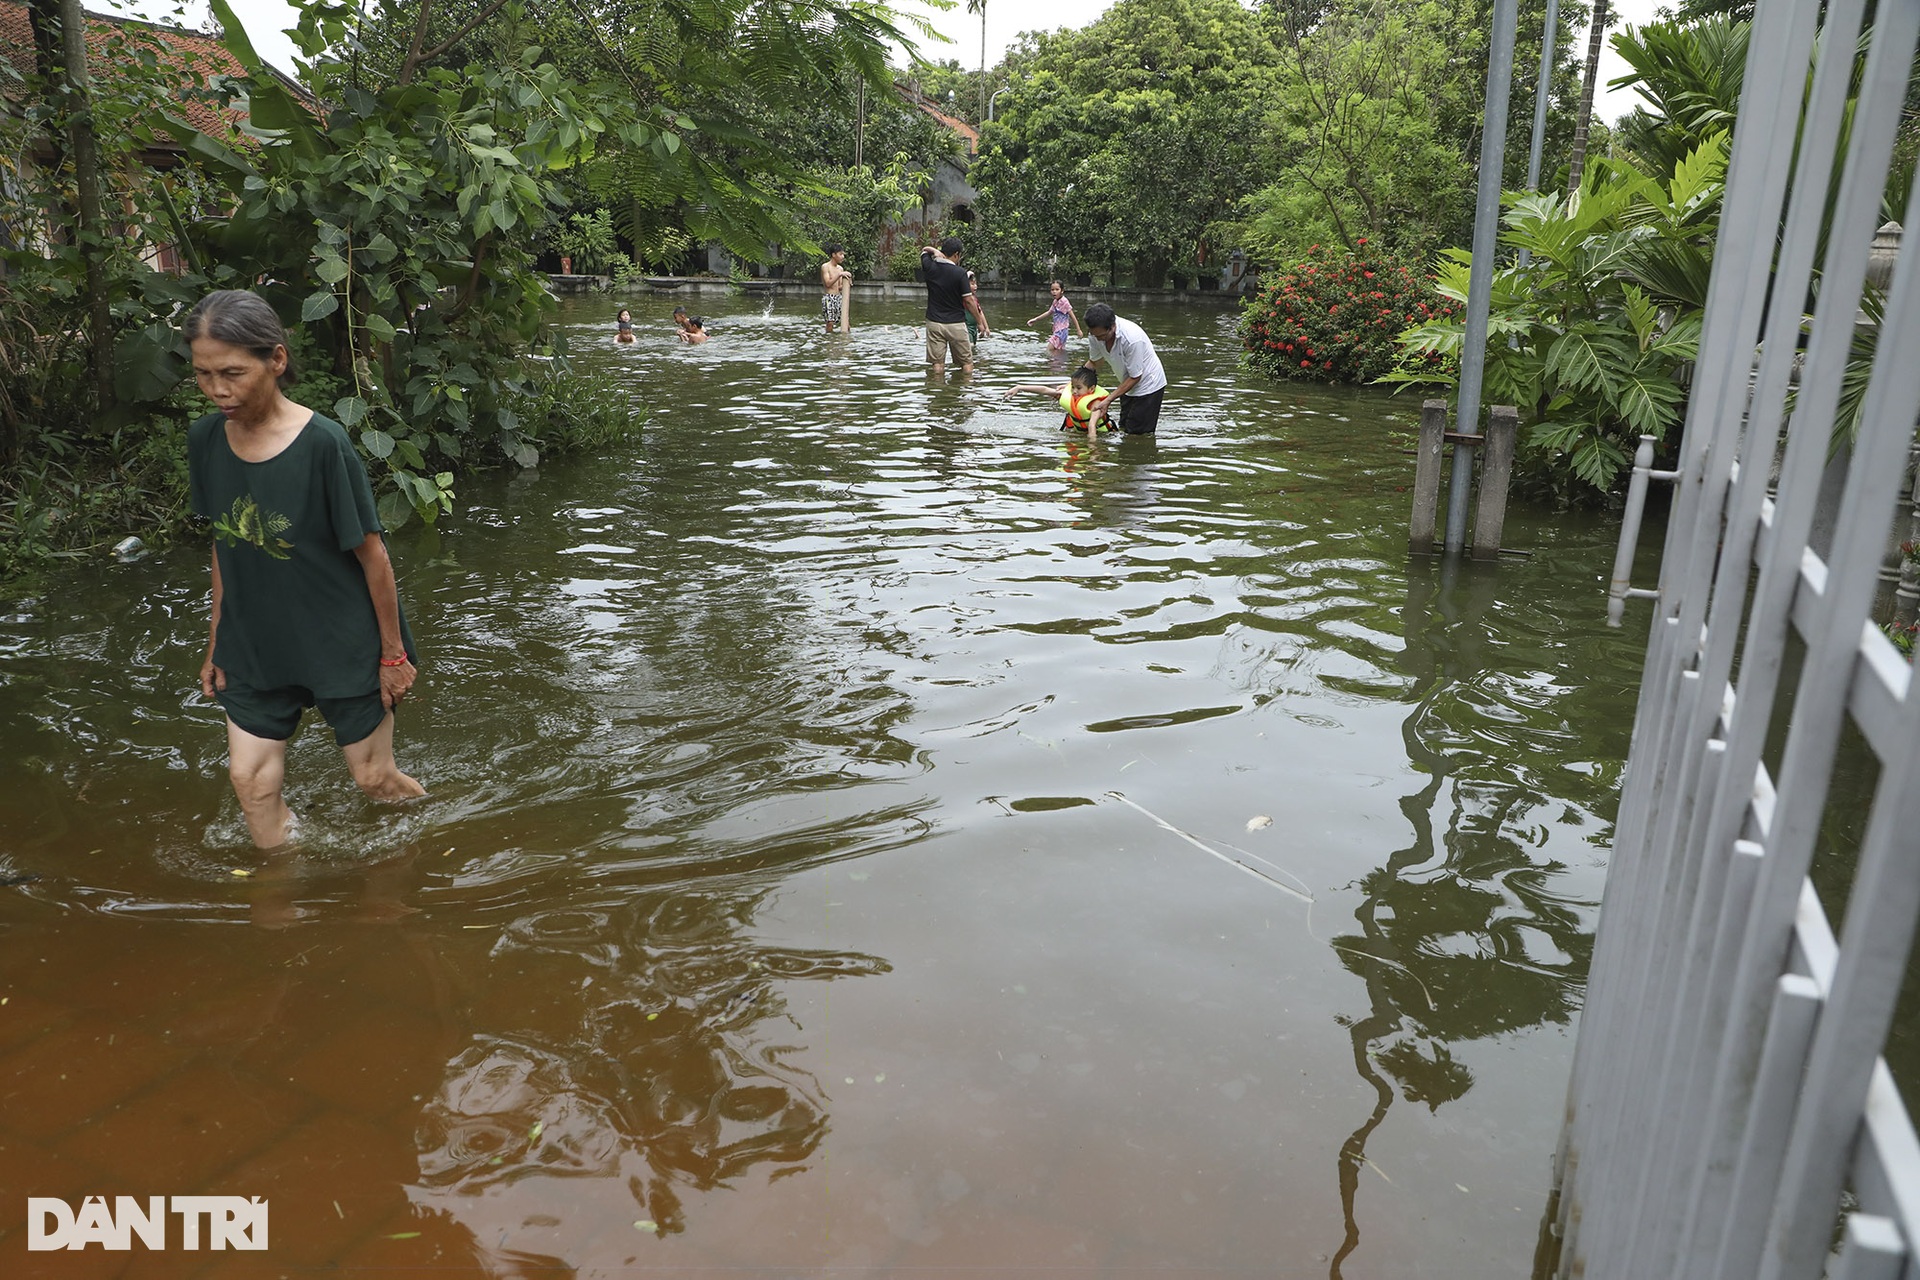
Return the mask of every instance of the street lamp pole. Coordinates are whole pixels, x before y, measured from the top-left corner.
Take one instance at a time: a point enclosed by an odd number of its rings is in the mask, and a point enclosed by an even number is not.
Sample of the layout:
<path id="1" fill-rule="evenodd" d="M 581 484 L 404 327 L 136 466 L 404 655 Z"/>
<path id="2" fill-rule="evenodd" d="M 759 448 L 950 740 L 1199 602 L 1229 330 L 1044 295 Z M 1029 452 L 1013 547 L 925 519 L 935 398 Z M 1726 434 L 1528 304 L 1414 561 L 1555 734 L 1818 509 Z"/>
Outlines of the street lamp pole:
<path id="1" fill-rule="evenodd" d="M 986 83 L 986 55 L 987 39 L 986 16 L 987 4 L 986 0 L 980 0 L 979 7 L 981 18 L 980 89 L 980 114 L 977 119 L 984 120 L 988 105 L 988 97 Z"/>

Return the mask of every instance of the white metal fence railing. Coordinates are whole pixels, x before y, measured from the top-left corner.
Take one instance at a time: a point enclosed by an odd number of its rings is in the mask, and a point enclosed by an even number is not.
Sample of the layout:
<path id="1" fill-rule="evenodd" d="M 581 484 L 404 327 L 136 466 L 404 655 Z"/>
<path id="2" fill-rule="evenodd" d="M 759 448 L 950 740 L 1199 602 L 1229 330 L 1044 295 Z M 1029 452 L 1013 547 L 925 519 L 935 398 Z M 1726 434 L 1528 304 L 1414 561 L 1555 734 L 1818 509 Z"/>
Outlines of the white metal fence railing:
<path id="1" fill-rule="evenodd" d="M 1865 0 L 1758 0 L 1708 305 L 1657 593 L 1632 593 L 1617 572 L 1616 593 L 1652 595 L 1654 619 L 1556 1173 L 1548 1251 L 1560 1276 L 1602 1280 L 1799 1280 L 1903 1276 L 1920 1247 L 1920 1143 L 1880 1056 L 1920 915 L 1920 696 L 1910 697 L 1910 668 L 1870 619 L 1875 588 L 1920 403 L 1920 252 L 1903 252 L 1890 283 L 1871 376 L 1830 539 L 1814 534 L 1822 484 L 1920 25 L 1920 0 L 1878 0 L 1864 32 Z M 1807 877 L 1847 721 L 1879 761 L 1865 837 L 1837 943 Z M 1802 352 L 1803 299 L 1815 307 Z"/>

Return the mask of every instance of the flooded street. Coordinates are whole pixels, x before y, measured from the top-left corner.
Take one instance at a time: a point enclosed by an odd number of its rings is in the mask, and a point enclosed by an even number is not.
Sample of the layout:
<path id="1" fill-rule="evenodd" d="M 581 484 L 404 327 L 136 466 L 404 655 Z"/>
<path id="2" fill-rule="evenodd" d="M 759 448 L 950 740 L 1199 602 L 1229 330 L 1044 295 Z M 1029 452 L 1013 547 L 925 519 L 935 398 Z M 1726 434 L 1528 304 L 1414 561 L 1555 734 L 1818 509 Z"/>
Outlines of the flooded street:
<path id="1" fill-rule="evenodd" d="M 1417 398 L 1273 385 L 1238 368 L 1230 310 L 1120 306 L 1155 338 L 1171 379 L 1158 439 L 1064 439 L 1046 402 L 998 392 L 1069 370 L 1020 320 L 1041 302 L 985 299 L 996 326 L 973 380 L 926 376 L 911 304 L 856 301 L 850 337 L 821 335 L 816 300 L 654 296 L 566 306 L 580 358 L 615 371 L 648 418 L 640 438 L 609 453 L 464 480 L 455 517 L 391 538 L 422 667 L 398 728 L 399 761 L 431 794 L 401 811 L 367 805 L 311 719 L 291 748 L 289 794 L 307 837 L 297 856 L 255 853 L 226 779 L 223 716 L 196 691 L 206 634 L 207 548 L 193 543 L 131 565 L 77 564 L 0 615 L 0 1275 L 270 1276 L 321 1273 L 472 1275 L 1229 1275 L 1390 1280 L 1527 1277 L 1544 1204 L 1647 621 L 1604 627 L 1613 520 L 1520 507 L 1506 528 L 1518 556 L 1490 566 L 1410 562 L 1404 546 Z M 273 1241 L 266 1254 L 28 1254 L 19 1209 L 27 1196 L 205 1194 L 267 1197 Z M 709 313 L 711 343 L 680 347 L 665 317 L 676 300 Z M 634 305 L 639 343 L 610 343 L 619 301 Z"/>

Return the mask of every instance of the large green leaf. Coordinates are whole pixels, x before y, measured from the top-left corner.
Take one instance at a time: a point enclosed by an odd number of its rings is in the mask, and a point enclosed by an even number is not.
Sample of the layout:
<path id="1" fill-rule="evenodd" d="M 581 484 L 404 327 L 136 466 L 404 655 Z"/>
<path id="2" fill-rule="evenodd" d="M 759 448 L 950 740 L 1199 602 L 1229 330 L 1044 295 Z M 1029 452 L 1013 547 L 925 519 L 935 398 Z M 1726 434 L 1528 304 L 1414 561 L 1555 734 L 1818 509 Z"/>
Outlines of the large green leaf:
<path id="1" fill-rule="evenodd" d="M 1668 427 L 1678 420 L 1683 393 L 1663 373 L 1636 368 L 1620 378 L 1614 390 L 1613 400 L 1618 412 L 1635 434 L 1648 434 L 1662 439 Z"/>
<path id="2" fill-rule="evenodd" d="M 227 0 L 210 0 L 211 7 L 222 28 L 222 42 L 241 64 L 248 76 L 248 120 L 252 130 L 282 135 L 297 152 L 309 160 L 317 160 L 325 151 L 313 113 L 287 86 L 286 82 L 259 57 L 238 17 Z"/>
<path id="3" fill-rule="evenodd" d="M 1623 287 L 1623 311 L 1633 330 L 1639 347 L 1644 352 L 1652 341 L 1658 320 L 1658 308 L 1640 289 L 1630 284 Z"/>
<path id="4" fill-rule="evenodd" d="M 122 334 L 113 350 L 114 393 L 123 401 L 148 405 L 164 398 L 191 372 L 190 356 L 178 330 L 164 321 L 158 321 L 142 328 Z"/>
<path id="5" fill-rule="evenodd" d="M 230 179 L 241 180 L 258 177 L 256 167 L 238 152 L 199 130 L 183 118 L 173 113 L 164 111 L 158 114 L 166 128 L 183 144 L 189 153 L 226 171 Z"/>
<path id="6" fill-rule="evenodd" d="M 1648 345 L 1647 354 L 1677 362 L 1697 359 L 1703 319 L 1701 312 L 1691 311 L 1680 316 Z"/>
<path id="7" fill-rule="evenodd" d="M 1565 332 L 1550 348 L 1544 360 L 1544 376 L 1558 385 L 1606 393 L 1612 388 L 1611 368 L 1620 362 L 1621 353 L 1616 343 L 1597 334 L 1590 327 L 1582 326 Z"/>

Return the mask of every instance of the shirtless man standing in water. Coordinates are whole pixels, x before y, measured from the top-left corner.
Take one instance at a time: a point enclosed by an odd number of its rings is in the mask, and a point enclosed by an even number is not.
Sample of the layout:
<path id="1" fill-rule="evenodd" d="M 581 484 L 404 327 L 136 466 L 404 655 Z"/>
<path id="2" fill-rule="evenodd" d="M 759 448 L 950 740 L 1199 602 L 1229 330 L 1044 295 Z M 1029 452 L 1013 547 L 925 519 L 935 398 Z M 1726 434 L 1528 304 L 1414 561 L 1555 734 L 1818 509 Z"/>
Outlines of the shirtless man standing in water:
<path id="1" fill-rule="evenodd" d="M 845 332 L 849 329 L 848 302 L 852 273 L 844 267 L 845 251 L 841 245 L 830 243 L 824 246 L 828 256 L 827 261 L 822 264 L 821 275 L 823 291 L 822 304 L 824 331 L 831 334 L 836 331 Z"/>

